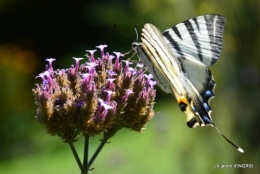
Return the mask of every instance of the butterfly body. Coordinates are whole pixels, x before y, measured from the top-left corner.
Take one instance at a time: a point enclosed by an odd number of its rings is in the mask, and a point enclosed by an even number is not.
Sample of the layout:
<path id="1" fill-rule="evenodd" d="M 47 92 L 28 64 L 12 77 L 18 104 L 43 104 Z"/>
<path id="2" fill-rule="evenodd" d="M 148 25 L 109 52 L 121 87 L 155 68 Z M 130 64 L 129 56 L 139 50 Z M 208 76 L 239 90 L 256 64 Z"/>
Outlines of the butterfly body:
<path id="1" fill-rule="evenodd" d="M 213 90 L 215 86 L 215 82 L 208 67 L 217 61 L 221 51 L 223 32 L 225 21 L 225 17 L 218 15 L 206 15 L 193 18 L 185 21 L 163 32 L 163 33 L 152 24 L 145 24 L 142 30 L 141 39 L 141 43 L 134 42 L 132 46 L 140 59 L 146 66 L 149 72 L 153 74 L 160 88 L 167 93 L 174 93 L 181 110 L 187 115 L 187 123 L 188 127 L 193 128 L 199 126 L 215 126 L 210 115 L 211 109 L 209 101 L 214 95 Z"/>

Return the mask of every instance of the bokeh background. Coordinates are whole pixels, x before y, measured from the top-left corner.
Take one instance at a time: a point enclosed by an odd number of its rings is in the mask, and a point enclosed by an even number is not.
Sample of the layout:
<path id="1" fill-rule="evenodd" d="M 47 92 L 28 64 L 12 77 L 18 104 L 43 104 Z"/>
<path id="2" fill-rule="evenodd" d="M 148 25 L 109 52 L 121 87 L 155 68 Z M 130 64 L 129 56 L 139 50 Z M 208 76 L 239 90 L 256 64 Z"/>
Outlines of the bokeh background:
<path id="1" fill-rule="evenodd" d="M 68 145 L 63 143 L 58 137 L 52 137 L 45 133 L 44 127 L 34 120 L 36 108 L 31 90 L 38 81 L 35 77 L 44 70 L 46 58 L 56 58 L 53 68 L 66 68 L 75 63 L 72 57 L 83 57 L 86 50 L 90 50 L 101 44 L 109 45 L 106 52 L 119 51 L 124 53 L 130 50 L 136 35 L 133 28 L 134 24 L 139 24 L 139 32 L 144 24 L 148 22 L 152 23 L 162 30 L 166 29 L 189 18 L 204 14 L 221 14 L 227 18 L 224 34 L 223 50 L 219 60 L 211 69 L 217 84 L 215 91 L 216 97 L 211 102 L 213 119 L 222 132 L 235 143 L 243 148 L 245 153 L 241 154 L 230 145 L 211 127 L 190 129 L 186 126 L 186 117 L 179 109 L 175 99 L 172 95 L 166 95 L 159 88 L 155 106 L 156 115 L 148 124 L 145 132 L 141 134 L 127 130 L 119 131 L 104 148 L 92 166 L 96 168 L 90 173 L 132 174 L 161 173 L 165 174 L 182 173 L 222 173 L 237 174 L 248 173 L 253 174 L 260 173 L 260 140 L 259 136 L 260 110 L 260 0 L 184 0 L 98 0 L 76 0 L 72 1 L 64 0 L 0 0 L 0 97 L 1 101 L 0 110 L 0 173 L 14 174 L 19 173 L 34 174 L 57 173 L 68 174 L 80 172 Z M 253 164 L 253 168 L 242 169 L 226 168 L 222 169 L 213 167 L 219 164 Z M 91 138 L 91 152 L 93 153 L 99 142 L 100 137 Z M 133 39 L 124 36 L 113 28 L 114 23 Z M 79 140 L 76 145 L 80 155 L 83 150 L 83 141 Z"/>

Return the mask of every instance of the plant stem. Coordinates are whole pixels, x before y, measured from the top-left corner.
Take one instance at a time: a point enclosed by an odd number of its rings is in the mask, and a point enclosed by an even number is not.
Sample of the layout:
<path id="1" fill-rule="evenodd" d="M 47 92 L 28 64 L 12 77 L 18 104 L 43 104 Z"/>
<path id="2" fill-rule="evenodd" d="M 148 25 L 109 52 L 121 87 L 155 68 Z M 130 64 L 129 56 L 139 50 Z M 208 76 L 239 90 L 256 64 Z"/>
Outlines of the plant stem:
<path id="1" fill-rule="evenodd" d="M 101 142 L 97 149 L 90 160 L 88 164 L 88 169 L 86 170 L 89 170 L 92 164 L 98 155 L 99 153 L 102 149 L 106 142 L 107 142 L 108 138 L 104 133 L 103 136 L 103 137 Z"/>
<path id="2" fill-rule="evenodd" d="M 75 159 L 76 159 L 78 165 L 82 173 L 86 170 L 84 168 L 77 153 L 73 143 L 71 142 L 70 142 L 68 143 L 71 149 Z"/>
<path id="3" fill-rule="evenodd" d="M 85 138 L 84 150 L 83 165 L 85 169 L 86 169 L 85 174 L 88 174 L 88 168 L 89 170 L 88 163 L 88 158 L 89 144 L 89 136 L 86 135 Z"/>

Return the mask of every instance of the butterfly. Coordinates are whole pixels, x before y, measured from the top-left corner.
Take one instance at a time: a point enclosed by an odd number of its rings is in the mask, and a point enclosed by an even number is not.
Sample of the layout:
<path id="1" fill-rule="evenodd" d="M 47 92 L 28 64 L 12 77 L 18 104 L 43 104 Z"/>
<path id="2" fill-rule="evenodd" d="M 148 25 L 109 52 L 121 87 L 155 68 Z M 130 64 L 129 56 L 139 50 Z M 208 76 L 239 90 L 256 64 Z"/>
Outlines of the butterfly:
<path id="1" fill-rule="evenodd" d="M 210 115 L 212 111 L 209 102 L 214 96 L 214 92 L 213 91 L 216 84 L 209 68 L 208 67 L 216 63 L 219 57 L 222 48 L 223 32 L 226 20 L 224 16 L 212 14 L 195 17 L 180 23 L 162 32 L 152 24 L 148 23 L 142 28 L 141 41 L 139 44 L 137 41 L 132 44 L 132 48 L 150 73 L 152 73 L 160 88 L 167 93 L 173 93 L 176 98 L 180 108 L 187 116 L 187 126 L 191 128 L 208 126 L 215 127 L 218 132 L 231 144 L 239 151 L 243 153 L 243 149 L 237 146 L 225 137 L 215 125 Z"/>

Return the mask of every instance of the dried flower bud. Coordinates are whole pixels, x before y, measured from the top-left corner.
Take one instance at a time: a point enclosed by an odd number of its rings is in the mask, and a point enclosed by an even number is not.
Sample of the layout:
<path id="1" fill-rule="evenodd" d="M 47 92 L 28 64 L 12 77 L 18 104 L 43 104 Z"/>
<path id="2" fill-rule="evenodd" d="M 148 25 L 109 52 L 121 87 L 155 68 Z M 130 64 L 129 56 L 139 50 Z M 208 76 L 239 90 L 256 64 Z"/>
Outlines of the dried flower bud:
<path id="1" fill-rule="evenodd" d="M 152 76 L 143 74 L 142 65 L 138 64 L 131 68 L 132 62 L 128 61 L 120 61 L 121 53 L 114 52 L 116 56 L 110 55 L 104 51 L 105 45 L 101 45 L 97 47 L 101 50 L 101 58 L 95 59 L 94 54 L 95 50 L 86 51 L 90 53 L 88 61 L 80 65 L 84 58 L 75 58 L 76 64 L 69 69 L 53 70 L 52 64 L 55 59 L 47 59 L 48 65 L 45 72 L 38 74 L 42 80 L 42 84 L 37 84 L 33 91 L 37 107 L 37 111 L 36 120 L 45 125 L 49 134 L 60 136 L 64 142 L 73 142 L 79 134 L 91 136 L 94 136 L 103 132 L 106 136 L 110 138 L 119 130 L 124 127 L 140 132 L 144 129 L 146 123 L 153 117 L 154 113 L 153 108 L 156 92 L 153 86 L 157 83 L 152 80 Z M 111 61 L 115 58 L 115 64 Z"/>

